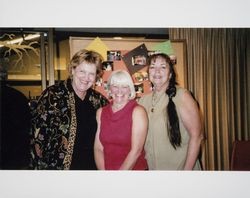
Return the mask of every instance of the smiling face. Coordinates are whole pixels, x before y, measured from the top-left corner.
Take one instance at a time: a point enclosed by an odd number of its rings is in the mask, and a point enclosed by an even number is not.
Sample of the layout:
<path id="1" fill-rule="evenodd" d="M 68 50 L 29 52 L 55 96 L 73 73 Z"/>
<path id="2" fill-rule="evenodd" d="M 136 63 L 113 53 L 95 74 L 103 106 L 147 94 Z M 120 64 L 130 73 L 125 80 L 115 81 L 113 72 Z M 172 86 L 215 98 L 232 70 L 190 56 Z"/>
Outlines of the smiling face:
<path id="1" fill-rule="evenodd" d="M 124 107 L 129 101 L 129 100 L 134 99 L 136 94 L 133 81 L 130 75 L 127 71 L 122 70 L 118 70 L 113 72 L 108 80 L 108 89 L 109 95 L 112 99 L 113 103 L 113 110 L 118 110 Z"/>
<path id="2" fill-rule="evenodd" d="M 79 97 L 82 98 L 84 97 L 87 90 L 94 84 L 96 77 L 96 66 L 97 65 L 84 62 L 82 62 L 82 63 L 72 70 L 72 85 L 74 90 Z"/>
<path id="3" fill-rule="evenodd" d="M 114 105 L 122 107 L 126 105 L 129 100 L 130 96 L 131 93 L 130 88 L 128 85 L 112 84 L 110 87 L 110 93 L 112 97 L 113 101 L 113 103 Z"/>
<path id="4" fill-rule="evenodd" d="M 169 84 L 169 81 L 171 77 L 170 66 L 166 61 L 164 58 L 159 56 L 152 60 L 149 66 L 149 78 L 152 83 L 153 83 L 154 87 L 155 90 L 158 91 L 166 90 Z"/>

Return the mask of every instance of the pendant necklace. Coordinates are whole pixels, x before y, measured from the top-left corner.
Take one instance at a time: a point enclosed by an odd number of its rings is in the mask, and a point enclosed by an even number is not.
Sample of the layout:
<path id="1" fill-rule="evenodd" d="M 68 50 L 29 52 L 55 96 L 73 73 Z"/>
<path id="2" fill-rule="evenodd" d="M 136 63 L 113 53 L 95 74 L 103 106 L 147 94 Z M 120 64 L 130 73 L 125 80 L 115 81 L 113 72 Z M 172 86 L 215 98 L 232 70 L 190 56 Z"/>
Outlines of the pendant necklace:
<path id="1" fill-rule="evenodd" d="M 154 110 L 154 109 L 157 104 L 160 100 L 161 96 L 160 98 L 161 95 L 160 94 L 157 98 L 157 95 L 155 91 L 154 91 L 152 96 L 151 107 L 151 111 L 153 114 Z"/>

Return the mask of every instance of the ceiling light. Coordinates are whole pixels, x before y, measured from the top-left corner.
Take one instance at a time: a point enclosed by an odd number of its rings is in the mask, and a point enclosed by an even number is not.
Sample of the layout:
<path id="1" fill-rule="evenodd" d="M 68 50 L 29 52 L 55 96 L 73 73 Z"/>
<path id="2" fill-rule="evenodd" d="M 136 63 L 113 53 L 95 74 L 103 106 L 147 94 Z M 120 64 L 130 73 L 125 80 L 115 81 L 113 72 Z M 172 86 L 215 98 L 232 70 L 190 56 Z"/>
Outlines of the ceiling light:
<path id="1" fill-rule="evenodd" d="M 40 37 L 40 34 L 30 34 L 26 36 L 25 36 L 23 40 L 23 38 L 19 38 L 11 40 L 6 41 L 7 44 L 14 44 L 23 42 L 25 40 L 30 40 Z M 3 47 L 5 45 L 0 45 L 0 47 Z"/>
<path id="2" fill-rule="evenodd" d="M 113 39 L 118 40 L 122 40 L 122 37 L 113 37 Z"/>

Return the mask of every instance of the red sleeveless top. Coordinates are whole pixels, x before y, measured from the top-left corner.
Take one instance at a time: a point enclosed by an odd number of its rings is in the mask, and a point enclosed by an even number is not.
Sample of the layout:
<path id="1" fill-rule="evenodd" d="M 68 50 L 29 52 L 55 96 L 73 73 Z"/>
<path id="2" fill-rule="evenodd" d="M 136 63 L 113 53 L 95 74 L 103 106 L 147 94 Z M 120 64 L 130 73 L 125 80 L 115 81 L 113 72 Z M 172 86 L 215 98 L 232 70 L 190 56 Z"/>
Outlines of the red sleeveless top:
<path id="1" fill-rule="evenodd" d="M 138 105 L 135 100 L 131 100 L 126 104 L 124 108 L 114 113 L 111 108 L 113 103 L 112 102 L 106 106 L 102 108 L 101 119 L 100 140 L 103 146 L 104 150 L 104 160 L 106 170 L 118 170 L 124 161 L 129 152 L 131 148 L 132 123 L 132 117 L 133 109 Z M 144 149 L 143 151 L 137 160 L 132 170 L 143 170 L 147 169 L 147 163 L 145 159 L 145 154 Z"/>

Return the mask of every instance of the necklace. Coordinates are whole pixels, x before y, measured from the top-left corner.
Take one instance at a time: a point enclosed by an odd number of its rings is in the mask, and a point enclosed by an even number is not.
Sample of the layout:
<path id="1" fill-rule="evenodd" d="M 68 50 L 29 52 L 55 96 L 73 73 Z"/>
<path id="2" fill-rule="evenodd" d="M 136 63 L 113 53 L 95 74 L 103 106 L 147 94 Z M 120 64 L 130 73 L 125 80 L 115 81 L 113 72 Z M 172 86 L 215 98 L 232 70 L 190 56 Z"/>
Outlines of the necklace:
<path id="1" fill-rule="evenodd" d="M 158 97 L 155 91 L 154 91 L 152 96 L 151 107 L 151 111 L 153 114 L 154 110 L 154 109 L 157 104 L 160 100 L 161 96 L 160 98 L 161 95 L 158 95 Z"/>

